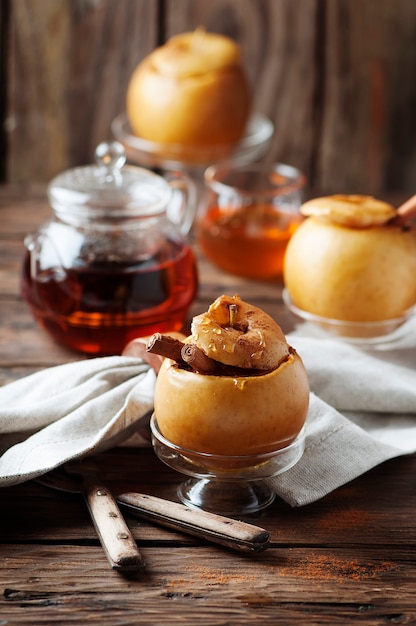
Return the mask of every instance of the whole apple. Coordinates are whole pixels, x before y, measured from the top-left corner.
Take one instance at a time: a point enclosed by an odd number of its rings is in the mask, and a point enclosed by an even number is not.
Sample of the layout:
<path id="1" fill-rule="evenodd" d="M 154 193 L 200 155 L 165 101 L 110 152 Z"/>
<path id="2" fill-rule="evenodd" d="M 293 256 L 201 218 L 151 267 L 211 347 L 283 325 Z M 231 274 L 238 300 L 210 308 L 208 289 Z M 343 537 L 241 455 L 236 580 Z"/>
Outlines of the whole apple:
<path id="1" fill-rule="evenodd" d="M 286 250 L 283 276 L 285 285 L 292 301 L 295 306 L 309 313 L 326 318 L 352 322 L 375 322 L 399 318 L 416 304 L 416 229 L 396 223 L 394 207 L 368 196 L 336 196 L 313 199 L 304 204 L 301 211 L 307 218 L 293 235 Z"/>
<path id="2" fill-rule="evenodd" d="M 244 133 L 250 110 L 251 97 L 249 85 L 241 59 L 241 53 L 237 44 L 228 37 L 198 29 L 196 31 L 175 36 L 144 59 L 137 67 L 131 77 L 127 92 L 127 113 L 133 133 L 149 141 L 164 145 L 175 145 L 200 148 L 222 145 L 233 145 L 241 139 Z"/>
<path id="3" fill-rule="evenodd" d="M 309 400 L 309 383 L 303 364 L 299 356 L 295 352 L 278 368 L 263 375 L 242 377 L 215 376 L 191 372 L 178 368 L 173 361 L 165 359 L 157 378 L 155 392 L 155 413 L 160 432 L 171 442 L 188 450 L 218 455 L 236 456 L 261 454 L 278 450 L 290 444 L 301 431 L 307 416 Z"/>

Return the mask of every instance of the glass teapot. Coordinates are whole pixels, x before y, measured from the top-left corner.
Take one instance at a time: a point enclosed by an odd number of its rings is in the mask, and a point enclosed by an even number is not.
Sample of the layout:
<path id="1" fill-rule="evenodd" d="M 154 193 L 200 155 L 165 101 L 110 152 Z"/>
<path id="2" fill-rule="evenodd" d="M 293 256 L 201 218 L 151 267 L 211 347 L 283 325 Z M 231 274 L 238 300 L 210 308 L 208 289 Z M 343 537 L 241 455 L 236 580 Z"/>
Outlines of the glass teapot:
<path id="1" fill-rule="evenodd" d="M 26 251 L 22 272 L 22 294 L 39 325 L 58 342 L 72 349 L 93 355 L 120 354 L 128 342 L 139 336 L 180 330 L 197 291 L 197 271 L 195 257 L 187 241 L 187 235 L 192 225 L 195 208 L 195 190 L 193 184 L 183 173 L 172 173 L 167 180 L 143 168 L 125 165 L 126 158 L 123 146 L 117 142 L 99 144 L 96 150 L 96 164 L 65 171 L 52 180 L 48 187 L 48 195 L 54 214 L 36 233 L 28 235 L 25 240 Z"/>

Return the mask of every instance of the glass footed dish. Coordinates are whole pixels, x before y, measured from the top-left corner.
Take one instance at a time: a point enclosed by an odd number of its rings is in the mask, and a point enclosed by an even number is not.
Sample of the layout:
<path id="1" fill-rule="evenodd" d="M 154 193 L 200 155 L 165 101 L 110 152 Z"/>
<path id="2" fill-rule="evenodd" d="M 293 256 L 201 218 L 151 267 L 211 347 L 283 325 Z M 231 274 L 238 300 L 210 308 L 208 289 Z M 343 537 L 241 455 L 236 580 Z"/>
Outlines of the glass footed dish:
<path id="1" fill-rule="evenodd" d="M 232 517 L 257 513 L 270 505 L 275 500 L 275 493 L 266 481 L 288 470 L 296 464 L 303 455 L 305 443 L 305 426 L 293 442 L 285 447 L 271 452 L 256 455 L 238 456 L 228 456 L 197 452 L 183 448 L 166 439 L 159 430 L 155 414 L 153 414 L 150 423 L 153 448 L 158 458 L 168 466 L 182 474 L 190 477 L 179 485 L 177 493 L 180 500 L 189 507 Z"/>
<path id="2" fill-rule="evenodd" d="M 313 328 L 323 332 L 320 334 L 334 338 L 338 338 L 351 343 L 375 345 L 385 343 L 392 342 L 401 337 L 406 331 L 407 324 L 415 314 L 415 306 L 404 313 L 401 317 L 387 320 L 372 322 L 353 322 L 327 318 L 310 313 L 299 308 L 294 305 L 286 288 L 284 288 L 282 294 L 283 301 L 291 313 L 302 323 L 310 324 Z"/>
<path id="3" fill-rule="evenodd" d="M 190 170 L 203 170 L 209 165 L 222 161 L 230 159 L 235 163 L 241 165 L 250 164 L 260 159 L 266 152 L 274 132 L 274 126 L 268 118 L 258 113 L 253 114 L 249 121 L 245 135 L 237 145 L 219 145 L 208 148 L 196 147 L 186 147 L 174 144 L 158 144 L 137 136 L 132 133 L 127 115 L 124 113 L 117 116 L 113 121 L 111 127 L 114 137 L 123 144 L 128 160 L 137 164 L 147 167 L 155 167 L 167 170 L 172 170 L 183 168 Z"/>

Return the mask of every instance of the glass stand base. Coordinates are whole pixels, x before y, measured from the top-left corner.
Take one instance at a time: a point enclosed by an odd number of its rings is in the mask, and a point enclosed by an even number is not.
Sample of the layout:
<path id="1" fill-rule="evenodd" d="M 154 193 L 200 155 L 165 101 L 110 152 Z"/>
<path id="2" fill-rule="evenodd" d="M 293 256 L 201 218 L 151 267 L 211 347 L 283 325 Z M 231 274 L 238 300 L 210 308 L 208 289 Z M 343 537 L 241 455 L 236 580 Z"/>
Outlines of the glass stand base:
<path id="1" fill-rule="evenodd" d="M 178 497 L 188 507 L 200 509 L 229 517 L 254 514 L 268 507 L 275 498 L 275 494 L 269 486 L 261 481 L 246 481 L 242 480 L 234 481 L 189 478 L 178 487 Z"/>
<path id="2" fill-rule="evenodd" d="M 271 504 L 275 498 L 275 494 L 266 481 L 292 468 L 302 456 L 305 443 L 305 427 L 301 430 L 295 440 L 285 447 L 262 454 L 236 456 L 218 455 L 190 450 L 182 448 L 166 439 L 159 430 L 155 414 L 153 414 L 150 421 L 152 436 L 152 444 L 156 454 L 167 466 L 189 477 L 179 487 L 177 492 L 180 500 L 190 508 L 199 509 L 230 517 L 250 516 L 260 512 Z"/>

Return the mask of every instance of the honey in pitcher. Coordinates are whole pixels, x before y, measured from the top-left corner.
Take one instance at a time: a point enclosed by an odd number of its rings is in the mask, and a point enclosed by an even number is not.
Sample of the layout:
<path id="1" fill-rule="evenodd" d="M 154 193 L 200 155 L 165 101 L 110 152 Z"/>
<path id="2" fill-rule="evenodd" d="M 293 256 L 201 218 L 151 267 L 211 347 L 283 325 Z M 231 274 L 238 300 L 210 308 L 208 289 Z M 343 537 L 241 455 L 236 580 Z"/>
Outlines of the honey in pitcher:
<path id="1" fill-rule="evenodd" d="M 198 242 L 205 255 L 221 268 L 231 273 L 253 279 L 267 279 L 282 275 L 284 255 L 288 241 L 302 220 L 302 216 L 298 212 L 289 211 L 267 204 L 256 203 L 249 206 L 235 208 L 214 206 L 209 207 L 204 215 L 200 220 L 198 226 Z"/>
<path id="2" fill-rule="evenodd" d="M 166 240 L 162 248 L 151 258 L 134 263 L 105 261 L 97 261 L 87 264 L 79 260 L 74 262 L 70 268 L 52 268 L 44 270 L 35 276 L 31 276 L 31 261 L 29 251 L 24 260 L 22 278 L 22 293 L 39 325 L 51 335 L 57 342 L 77 351 L 93 355 L 120 354 L 125 346 L 136 337 L 150 335 L 155 332 L 180 331 L 189 308 L 197 293 L 197 273 L 194 255 L 190 247 L 182 243 Z"/>

